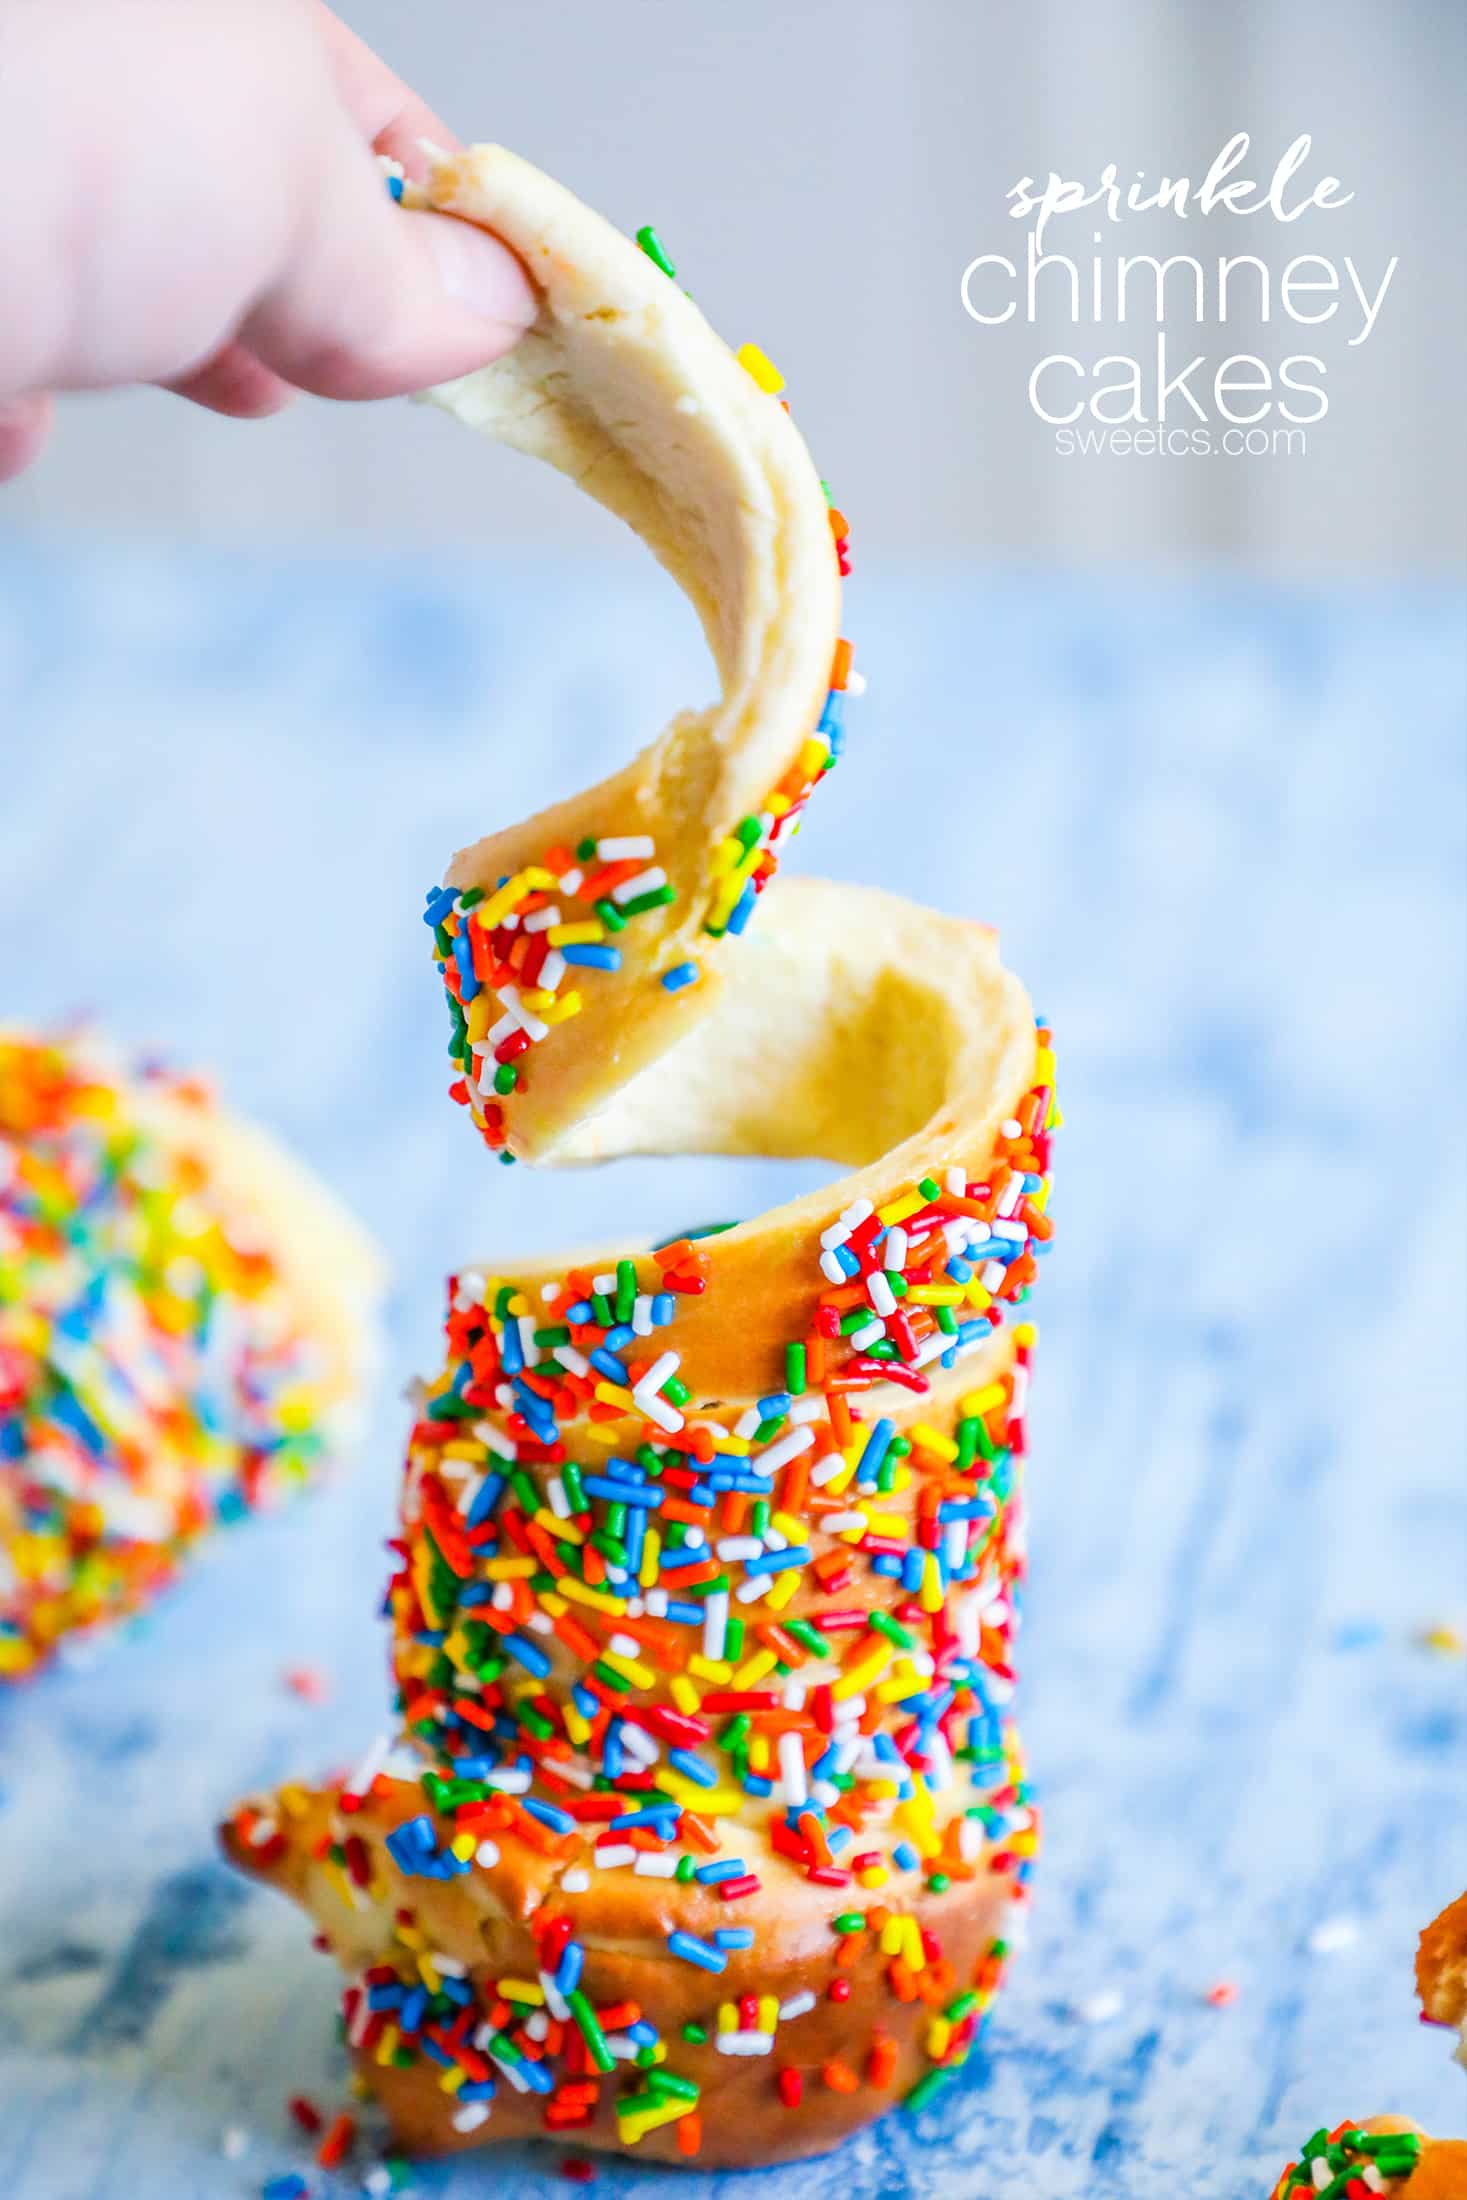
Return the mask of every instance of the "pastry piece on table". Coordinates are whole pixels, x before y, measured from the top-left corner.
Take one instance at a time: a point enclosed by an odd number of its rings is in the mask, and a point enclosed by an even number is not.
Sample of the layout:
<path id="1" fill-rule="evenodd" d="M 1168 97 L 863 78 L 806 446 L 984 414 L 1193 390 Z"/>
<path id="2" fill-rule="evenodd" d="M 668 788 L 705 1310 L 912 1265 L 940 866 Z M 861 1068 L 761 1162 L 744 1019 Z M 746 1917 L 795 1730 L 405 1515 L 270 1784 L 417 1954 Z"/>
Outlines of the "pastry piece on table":
<path id="1" fill-rule="evenodd" d="M 1373 2200 L 1384 2194 L 1394 2200 L 1467 2200 L 1467 2140 L 1433 2140 L 1407 2119 L 1382 2115 L 1360 2124 L 1343 2123 L 1331 2131 L 1322 2128 L 1307 2141 L 1298 2160 L 1288 2166 L 1273 2189 L 1270 2200 Z"/>
<path id="2" fill-rule="evenodd" d="M 1467 1892 L 1462 1894 L 1422 1931 L 1416 1962 L 1416 1985 L 1425 2018 L 1432 2023 L 1458 2029 L 1459 2037 L 1455 2058 L 1467 2068 Z"/>
<path id="3" fill-rule="evenodd" d="M 131 1065 L 94 1033 L 43 1034 L 0 1028 L 0 1680 L 27 1676 L 59 1649 L 134 1614 L 173 1578 L 191 1547 L 214 1526 L 278 1502 L 315 1475 L 350 1435 L 373 1354 L 373 1318 L 384 1275 L 376 1247 L 315 1178 L 262 1131 L 223 1110 L 203 1082 Z"/>

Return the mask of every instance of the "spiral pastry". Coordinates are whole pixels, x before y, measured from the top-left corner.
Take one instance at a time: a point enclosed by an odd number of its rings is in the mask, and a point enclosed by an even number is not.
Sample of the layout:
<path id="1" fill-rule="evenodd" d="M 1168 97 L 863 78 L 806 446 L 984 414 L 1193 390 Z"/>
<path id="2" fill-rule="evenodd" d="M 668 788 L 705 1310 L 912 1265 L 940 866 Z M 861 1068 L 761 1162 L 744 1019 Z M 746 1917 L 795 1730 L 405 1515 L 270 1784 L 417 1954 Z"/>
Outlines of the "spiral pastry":
<path id="1" fill-rule="evenodd" d="M 1034 1333 L 1022 1310 L 1047 1242 L 1054 1057 L 989 928 L 852 886 L 774 880 L 779 856 L 840 749 L 851 654 L 838 629 L 845 537 L 760 351 L 729 352 L 687 298 L 651 231 L 632 244 L 519 159 L 483 147 L 436 165 L 421 200 L 507 238 L 541 289 L 538 324 L 505 360 L 437 394 L 458 418 L 557 465 L 640 533 L 697 609 L 720 677 L 716 704 L 682 714 L 624 771 L 458 854 L 425 911 L 450 1004 L 453 1093 L 497 1155 L 541 1165 L 644 1152 L 823 1156 L 850 1168 L 843 1181 L 713 1235 L 552 1263 L 464 1265 L 450 1281 L 443 1366 L 422 1389 L 407 1456 L 389 1607 L 400 1720 L 345 1781 L 250 1801 L 225 1829 L 231 1855 L 302 1900 L 349 1975 L 343 2006 L 350 2051 L 407 2145 L 428 2151 L 532 2133 L 718 2165 L 817 2153 L 897 2101 L 918 2113 L 974 2051 L 1019 1927 L 1038 1830 L 1012 1713 L 1025 1406 Z"/>

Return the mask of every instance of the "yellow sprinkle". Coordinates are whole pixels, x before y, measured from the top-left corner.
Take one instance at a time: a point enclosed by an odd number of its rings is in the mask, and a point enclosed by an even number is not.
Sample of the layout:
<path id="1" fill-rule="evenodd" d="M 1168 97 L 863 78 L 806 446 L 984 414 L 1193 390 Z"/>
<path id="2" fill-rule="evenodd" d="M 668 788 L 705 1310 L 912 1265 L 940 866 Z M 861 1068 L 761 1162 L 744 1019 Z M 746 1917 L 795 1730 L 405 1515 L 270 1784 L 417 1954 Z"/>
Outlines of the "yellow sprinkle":
<path id="1" fill-rule="evenodd" d="M 696 2109 L 697 2103 L 674 2097 L 655 2109 L 645 2108 L 633 2114 L 623 2114 L 618 2102 L 618 2138 L 623 2144 L 634 2145 L 649 2131 L 679 2120 Z"/>
<path id="2" fill-rule="evenodd" d="M 888 1882 L 890 1875 L 885 1866 L 869 1867 L 858 1874 L 859 1883 L 864 1887 L 870 1889 L 879 1888 Z"/>
<path id="3" fill-rule="evenodd" d="M 451 1851 L 459 1861 L 464 1862 L 472 1860 L 477 1844 L 475 1836 L 466 1833 L 456 1836 L 450 1845 Z"/>
<path id="4" fill-rule="evenodd" d="M 515 874 L 485 900 L 477 905 L 473 913 L 473 921 L 485 930 L 494 930 L 531 890 L 526 874 Z"/>
<path id="5" fill-rule="evenodd" d="M 585 944 L 599 944 L 605 937 L 604 926 L 600 921 L 588 921 L 557 925 L 550 927 L 547 934 L 548 943 L 554 947 Z"/>
<path id="6" fill-rule="evenodd" d="M 498 1581 L 528 1578 L 539 1569 L 539 1561 L 532 1557 L 514 1557 L 491 1560 L 482 1567 L 483 1578 L 493 1581 Z"/>
<path id="7" fill-rule="evenodd" d="M 778 1659 L 774 1650 L 762 1648 L 737 1669 L 733 1677 L 733 1687 L 738 1690 L 750 1688 L 775 1669 Z M 690 1659 L 690 1668 L 694 1662 Z"/>
<path id="8" fill-rule="evenodd" d="M 868 1510 L 869 1531 L 887 1538 L 900 1537 L 905 1533 L 907 1524 L 901 1515 L 889 1512 L 873 1512 Z"/>
<path id="9" fill-rule="evenodd" d="M 913 1971 L 920 1972 L 926 1968 L 926 1958 L 919 1924 L 914 1916 L 908 1915 L 901 1918 L 905 1960 Z"/>
<path id="10" fill-rule="evenodd" d="M 546 1023 L 554 1025 L 567 1021 L 581 1011 L 583 1004 L 582 995 L 576 990 L 571 990 L 563 995 L 550 998 L 547 1003 L 536 1011 Z"/>
<path id="11" fill-rule="evenodd" d="M 787 813 L 792 806 L 790 797 L 773 791 L 766 798 L 765 807 L 771 817 L 777 818 Z"/>
<path id="12" fill-rule="evenodd" d="M 1052 1085 L 1055 1077 L 1056 1065 L 1053 1049 L 1041 1044 L 1036 1050 L 1035 1085 L 1045 1084 Z"/>
<path id="13" fill-rule="evenodd" d="M 778 1998 L 772 1995 L 764 1995 L 757 2000 L 758 2030 L 771 2034 L 776 2031 L 779 2018 L 779 2005 Z"/>
<path id="14" fill-rule="evenodd" d="M 715 1685 L 725 1686 L 733 1679 L 733 1667 L 729 1662 L 709 1660 L 700 1654 L 693 1654 L 688 1659 L 688 1673 Z"/>
<path id="15" fill-rule="evenodd" d="M 701 1701 L 699 1693 L 685 1673 L 677 1673 L 670 1677 L 669 1688 L 676 1708 L 686 1715 L 693 1715 L 698 1711 Z"/>
<path id="16" fill-rule="evenodd" d="M 880 1951 L 884 1956 L 897 1956 L 902 1953 L 904 1919 L 895 1915 L 889 1917 L 881 1930 Z"/>
<path id="17" fill-rule="evenodd" d="M 1016 1345 L 1025 1348 L 1030 1348 L 1037 1342 L 1038 1332 L 1037 1325 L 1031 1322 L 1024 1322 L 1014 1326 L 1013 1334 Z"/>
<path id="18" fill-rule="evenodd" d="M 830 752 L 828 743 L 819 737 L 811 736 L 803 743 L 798 759 L 798 767 L 805 776 L 812 776 L 823 769 Z"/>
<path id="19" fill-rule="evenodd" d="M 892 1646 L 883 1639 L 877 1646 L 845 1671 L 832 1686 L 832 1697 L 837 1700 L 844 1700 L 860 1693 L 884 1671 L 892 1656 Z"/>
<path id="20" fill-rule="evenodd" d="M 808 1530 L 804 1522 L 796 1520 L 786 1512 L 780 1511 L 772 1515 L 772 1524 L 796 1548 L 802 1547 Z"/>
<path id="21" fill-rule="evenodd" d="M 559 881 L 556 875 L 543 866 L 538 864 L 527 867 L 522 875 L 531 889 L 538 891 L 549 891 L 558 887 Z"/>
<path id="22" fill-rule="evenodd" d="M 757 1776 L 762 1776 L 768 1772 L 770 1761 L 770 1745 L 768 1736 L 758 1731 L 749 1736 L 748 1759 L 751 1768 Z"/>
<path id="23" fill-rule="evenodd" d="M 487 987 L 482 989 L 468 1005 L 465 1011 L 468 1041 L 472 1046 L 485 1040 L 492 1021 L 495 1020 L 496 998 Z"/>
<path id="24" fill-rule="evenodd" d="M 956 1306 L 962 1302 L 964 1295 L 964 1286 L 954 1284 L 950 1285 L 910 1285 L 907 1296 L 912 1303 L 930 1306 Z"/>
<path id="25" fill-rule="evenodd" d="M 939 1560 L 936 1552 L 927 1552 L 918 1600 L 923 1611 L 932 1614 L 942 1611 L 944 1602 Z"/>
<path id="26" fill-rule="evenodd" d="M 746 342 L 739 349 L 736 355 L 740 363 L 760 388 L 770 394 L 777 395 L 784 387 L 784 378 L 759 346 Z"/>
<path id="27" fill-rule="evenodd" d="M 599 1402 L 619 1406 L 623 1412 L 631 1413 L 636 1410 L 635 1401 L 630 1391 L 607 1381 L 601 1381 L 596 1386 L 594 1394 Z"/>
<path id="28" fill-rule="evenodd" d="M 418 1965 L 421 1978 L 431 1993 L 436 1995 L 441 1989 L 441 1977 L 427 1951 L 420 1951 L 418 1958 Z"/>
<path id="29" fill-rule="evenodd" d="M 940 2061 L 946 2053 L 951 2040 L 952 2026 L 949 2020 L 943 2017 L 934 2017 L 929 2023 L 926 2040 L 926 2053 L 931 2060 Z"/>
<path id="30" fill-rule="evenodd" d="M 733 838 L 721 840 L 714 848 L 710 869 L 715 877 L 726 875 L 742 860 L 744 853 L 743 843 Z"/>
<path id="31" fill-rule="evenodd" d="M 562 1616 L 568 1608 L 565 1599 L 552 1591 L 548 1590 L 542 1592 L 539 1600 L 542 1608 L 553 1618 Z"/>
<path id="32" fill-rule="evenodd" d="M 625 1600 L 596 1590 L 570 1576 L 557 1579 L 556 1588 L 561 1595 L 590 1608 L 619 1615 L 625 1611 Z"/>
<path id="33" fill-rule="evenodd" d="M 578 1746 L 583 1746 L 588 1740 L 592 1730 L 591 1725 L 571 1702 L 566 1702 L 562 1708 L 562 1713 L 569 1738 Z"/>
<path id="34" fill-rule="evenodd" d="M 789 1605 L 801 1587 L 801 1573 L 797 1570 L 790 1570 L 777 1577 L 775 1584 L 763 1600 L 766 1610 L 782 1611 Z"/>
<path id="35" fill-rule="evenodd" d="M 733 2003 L 724 2003 L 719 2005 L 717 2015 L 717 2028 L 720 2033 L 729 2033 L 739 2029 L 737 2009 Z"/>
<path id="36" fill-rule="evenodd" d="M 1439 1623 L 1422 1630 L 1416 1638 L 1422 1648 L 1442 1656 L 1461 1657 L 1467 1649 L 1467 1643 L 1457 1629 L 1445 1623 Z"/>
<path id="37" fill-rule="evenodd" d="M 601 1661 L 612 1670 L 638 1688 L 651 1690 L 656 1684 L 656 1673 L 651 1667 L 638 1660 L 607 1649 L 602 1652 Z"/>
<path id="38" fill-rule="evenodd" d="M 378 2045 L 375 2058 L 379 2066 L 387 2066 L 392 2062 L 400 2043 L 400 2035 L 397 2025 L 389 2023 Z"/>
<path id="39" fill-rule="evenodd" d="M 960 1412 L 965 1417 L 982 1416 L 1007 1401 L 1008 1391 L 1004 1381 L 995 1381 L 963 1397 L 960 1403 Z"/>
<path id="40" fill-rule="evenodd" d="M 538 1982 L 507 1975 L 496 1982 L 498 1992 L 505 2000 L 516 2001 L 543 2006 L 545 2001 L 544 1989 Z"/>
<path id="41" fill-rule="evenodd" d="M 914 1192 L 906 1195 L 878 1210 L 878 1218 L 882 1224 L 889 1226 L 897 1225 L 919 1212 L 927 1203 L 922 1194 Z"/>
<path id="42" fill-rule="evenodd" d="M 535 1523 L 556 1539 L 578 1546 L 585 1542 L 585 1533 L 572 1522 L 561 1519 L 547 1507 L 540 1507 L 533 1516 Z M 536 1571 L 534 1562 L 530 1562 L 529 1571 Z"/>
<path id="43" fill-rule="evenodd" d="M 642 1558 L 638 1576 L 639 1585 L 647 1589 L 655 1586 L 658 1578 L 661 1541 L 659 1531 L 649 1527 L 645 1534 Z"/>
<path id="44" fill-rule="evenodd" d="M 975 1277 L 967 1286 L 965 1295 L 968 1303 L 978 1311 L 985 1311 L 992 1303 L 991 1295 Z"/>

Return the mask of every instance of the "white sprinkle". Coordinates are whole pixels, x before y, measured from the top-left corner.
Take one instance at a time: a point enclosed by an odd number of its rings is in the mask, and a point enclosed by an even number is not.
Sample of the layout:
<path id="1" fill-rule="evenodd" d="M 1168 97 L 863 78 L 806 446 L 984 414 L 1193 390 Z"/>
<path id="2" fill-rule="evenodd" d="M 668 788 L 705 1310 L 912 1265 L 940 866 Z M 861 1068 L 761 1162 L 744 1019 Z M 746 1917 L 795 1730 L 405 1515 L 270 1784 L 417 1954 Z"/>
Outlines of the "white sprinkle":
<path id="1" fill-rule="evenodd" d="M 825 1418 L 828 1410 L 823 1397 L 816 1395 L 797 1399 L 792 1403 L 788 1417 L 792 1426 L 802 1426 L 814 1423 Z"/>
<path id="2" fill-rule="evenodd" d="M 643 1416 L 668 1433 L 678 1433 L 685 1427 L 685 1416 L 667 1401 L 658 1396 L 639 1389 L 633 1394 L 635 1403 Z"/>
<path id="3" fill-rule="evenodd" d="M 849 1335 L 847 1342 L 854 1351 L 864 1351 L 868 1345 L 880 1340 L 885 1333 L 884 1324 L 880 1319 L 874 1319 Z M 888 1289 L 887 1296 L 891 1297 Z"/>
<path id="4" fill-rule="evenodd" d="M 863 696 L 868 690 L 868 683 L 864 674 L 852 668 L 847 672 L 846 692 L 853 697 Z"/>
<path id="5" fill-rule="evenodd" d="M 667 884 L 666 870 L 655 864 L 611 889 L 611 899 L 618 907 L 646 893 L 654 891 Z"/>
<path id="6" fill-rule="evenodd" d="M 594 1275 L 592 1279 L 593 1290 L 604 1296 L 611 1296 L 615 1293 L 617 1282 L 614 1272 Z"/>
<path id="7" fill-rule="evenodd" d="M 719 1591 L 707 1596 L 704 1607 L 703 1656 L 711 1662 L 720 1662 L 724 1656 L 730 1601 L 728 1591 Z"/>
<path id="8" fill-rule="evenodd" d="M 672 1853 L 642 1851 L 637 1853 L 633 1871 L 640 1875 L 671 1879 L 676 1875 L 678 1857 Z"/>
<path id="9" fill-rule="evenodd" d="M 559 925 L 562 921 L 560 909 L 555 905 L 550 905 L 529 915 L 524 919 L 524 930 L 529 934 L 535 934 Z M 543 1287 L 549 1295 L 554 1296 L 555 1286 Z"/>
<path id="10" fill-rule="evenodd" d="M 592 1371 L 590 1362 L 578 1349 L 568 1344 L 555 1347 L 555 1358 L 563 1368 L 583 1378 L 589 1377 Z"/>
<path id="11" fill-rule="evenodd" d="M 642 1337 L 650 1336 L 653 1332 L 654 1326 L 651 1310 L 651 1294 L 637 1294 L 634 1304 L 631 1325 L 635 1334 Z"/>
<path id="12" fill-rule="evenodd" d="M 560 875 L 559 883 L 568 894 L 573 895 L 577 894 L 584 878 L 584 872 L 578 867 Z"/>
<path id="13" fill-rule="evenodd" d="M 1323 1922 L 1309 1934 L 1306 1945 L 1310 1953 L 1317 1956 L 1337 1953 L 1354 1946 L 1360 1937 L 1358 1923 L 1347 1917 L 1337 1917 Z"/>
<path id="14" fill-rule="evenodd" d="M 481 2100 L 464 2105 L 455 2112 L 451 2120 L 456 2133 L 466 2134 L 478 2129 L 489 2119 L 491 2105 Z"/>
<path id="15" fill-rule="evenodd" d="M 810 1471 L 810 1482 L 817 1487 L 823 1487 L 834 1479 L 847 1466 L 844 1458 L 837 1452 L 829 1454 L 818 1462 Z"/>
<path id="16" fill-rule="evenodd" d="M 662 1391 L 668 1381 L 675 1375 L 680 1364 L 680 1354 L 669 1350 L 659 1355 L 638 1383 L 634 1395 L 640 1397 L 643 1392 L 654 1394 Z"/>
<path id="17" fill-rule="evenodd" d="M 823 1275 L 833 1284 L 839 1286 L 847 1280 L 846 1273 L 833 1250 L 828 1250 L 821 1253 L 819 1266 Z"/>
<path id="18" fill-rule="evenodd" d="M 793 1428 L 757 1455 L 758 1472 L 765 1475 L 773 1474 L 793 1459 L 813 1447 L 815 1441 L 814 1428 L 804 1426 Z"/>
<path id="19" fill-rule="evenodd" d="M 564 975 L 567 967 L 563 954 L 557 949 L 551 949 L 542 964 L 537 981 L 538 987 L 551 993 L 557 990 Z"/>
<path id="20" fill-rule="evenodd" d="M 524 2028 L 529 2037 L 541 2043 L 547 2037 L 549 2024 L 552 2016 L 558 2021 L 566 2022 L 570 2015 L 569 2005 L 557 1995 L 552 1980 L 546 1980 L 547 2008 L 533 2010 L 524 2023 Z"/>
<path id="21" fill-rule="evenodd" d="M 1109 2022 L 1121 2013 L 1124 2004 L 1122 1995 L 1114 1989 L 1106 1989 L 1095 1994 L 1074 2006 L 1074 2015 L 1083 2023 L 1097 2025 Z"/>
<path id="22" fill-rule="evenodd" d="M 523 1029 L 533 1042 L 537 1043 L 548 1035 L 549 1026 L 523 1005 L 518 987 L 508 984 L 499 990 L 499 999 L 511 1022 L 511 1027 Z"/>
<path id="23" fill-rule="evenodd" d="M 590 1872 L 583 1868 L 577 1868 L 564 1873 L 560 1884 L 563 1891 L 567 1893 L 581 1893 L 589 1890 L 591 1882 Z"/>
<path id="24" fill-rule="evenodd" d="M 562 1476 L 556 1475 L 549 1478 L 546 1486 L 552 1512 L 560 1519 L 565 1520 L 571 1517 L 570 1503 L 565 1491 Z"/>
<path id="25" fill-rule="evenodd" d="M 609 863 L 625 860 L 643 860 L 652 858 L 655 853 L 655 843 L 650 836 L 630 836 L 619 838 L 603 838 L 597 842 L 597 855 L 600 862 Z"/>
<path id="26" fill-rule="evenodd" d="M 891 1226 L 881 1249 L 882 1264 L 886 1270 L 903 1271 L 907 1265 L 909 1238 L 907 1230 L 901 1226 Z"/>
<path id="27" fill-rule="evenodd" d="M 949 1165 L 944 1174 L 944 1188 L 951 1196 L 962 1197 L 966 1195 L 966 1179 L 963 1167 L 959 1164 Z"/>
<path id="28" fill-rule="evenodd" d="M 499 1847 L 493 1840 L 485 1839 L 479 1843 L 475 1853 L 477 1863 L 486 1869 L 491 1869 L 498 1864 L 500 1857 Z"/>
<path id="29" fill-rule="evenodd" d="M 772 2051 L 774 2035 L 756 2031 L 739 2031 L 719 2034 L 715 2038 L 718 2052 L 726 2055 L 749 2056 L 763 2055 Z"/>
<path id="30" fill-rule="evenodd" d="M 854 1510 L 825 1516 L 821 1524 L 823 1530 L 833 1535 L 851 1531 L 864 1532 L 869 1524 L 866 1515 L 858 1510 Z M 952 1523 L 961 1528 L 963 1523 Z"/>
<path id="31" fill-rule="evenodd" d="M 739 1561 L 760 1556 L 763 1549 L 761 1539 L 753 1536 L 728 1536 L 720 1539 L 715 1547 L 718 1558 L 725 1561 Z"/>
<path id="32" fill-rule="evenodd" d="M 473 1423 L 473 1434 L 498 1456 L 512 1463 L 517 1459 L 517 1445 L 493 1424 L 487 1421 Z"/>
<path id="33" fill-rule="evenodd" d="M 804 1990 L 780 2004 L 779 2013 L 781 2021 L 790 2021 L 808 2012 L 816 2006 L 816 1996 L 812 1991 Z"/>
<path id="34" fill-rule="evenodd" d="M 225 2129 L 221 2137 L 220 2150 L 226 2159 L 233 2161 L 240 2160 L 247 2150 L 249 2142 L 247 2133 L 242 2127 L 232 2126 Z"/>
<path id="35" fill-rule="evenodd" d="M 808 1798 L 808 1784 L 801 1737 L 796 1731 L 786 1731 L 779 1736 L 778 1752 L 782 1783 L 786 1802 L 791 1807 L 803 1806 Z"/>
<path id="36" fill-rule="evenodd" d="M 596 1864 L 603 1869 L 615 1869 L 635 1864 L 639 1852 L 629 1843 L 616 1843 L 595 1850 Z"/>
<path id="37" fill-rule="evenodd" d="M 1022 1125 L 1014 1118 L 1009 1118 L 1000 1127 L 1000 1133 L 1004 1138 L 1013 1140 L 1023 1137 Z"/>
<path id="38" fill-rule="evenodd" d="M 531 1773 L 528 1767 L 511 1767 L 493 1769 L 481 1776 L 484 1784 L 499 1792 L 517 1794 L 526 1792 L 531 1784 Z"/>

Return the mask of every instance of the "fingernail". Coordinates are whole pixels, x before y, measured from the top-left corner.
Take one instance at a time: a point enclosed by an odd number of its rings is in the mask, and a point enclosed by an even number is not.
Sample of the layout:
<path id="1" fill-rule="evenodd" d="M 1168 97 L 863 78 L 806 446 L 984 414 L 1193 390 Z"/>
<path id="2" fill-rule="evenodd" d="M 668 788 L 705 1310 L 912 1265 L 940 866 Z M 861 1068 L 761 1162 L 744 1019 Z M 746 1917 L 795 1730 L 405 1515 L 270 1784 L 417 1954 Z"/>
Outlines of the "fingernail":
<path id="1" fill-rule="evenodd" d="M 535 319 L 539 304 L 524 268 L 507 246 L 481 229 L 452 217 L 429 213 L 418 217 L 426 224 L 430 247 L 445 295 L 489 322 L 520 331 Z"/>

